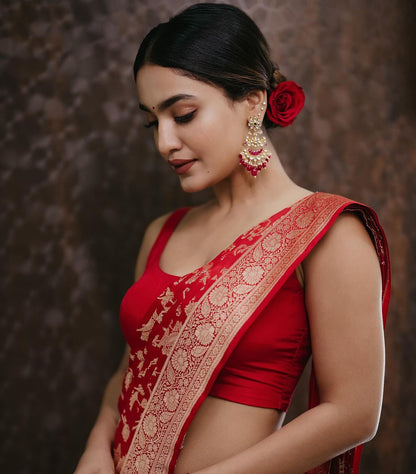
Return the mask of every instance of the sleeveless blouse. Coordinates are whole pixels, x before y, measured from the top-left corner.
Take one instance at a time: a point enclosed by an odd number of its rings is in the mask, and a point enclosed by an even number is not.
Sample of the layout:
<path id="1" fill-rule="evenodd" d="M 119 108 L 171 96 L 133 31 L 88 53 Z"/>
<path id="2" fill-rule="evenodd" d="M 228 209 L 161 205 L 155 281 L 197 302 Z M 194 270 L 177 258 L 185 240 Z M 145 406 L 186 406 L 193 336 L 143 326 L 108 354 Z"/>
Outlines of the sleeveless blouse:
<path id="1" fill-rule="evenodd" d="M 294 390 L 311 352 L 310 336 L 304 300 L 304 292 L 294 271 L 255 321 L 247 330 L 232 352 L 216 379 L 209 395 L 235 402 L 260 407 L 278 409 L 284 411 L 288 409 Z M 150 252 L 143 275 L 137 280 L 127 292 L 122 301 L 120 311 L 120 321 L 125 338 L 134 353 L 143 342 L 138 335 L 137 329 L 142 327 L 144 318 L 148 309 L 156 298 L 179 277 L 164 272 L 159 265 L 160 257 L 171 235 L 189 208 L 182 208 L 172 213 L 163 226 Z"/>

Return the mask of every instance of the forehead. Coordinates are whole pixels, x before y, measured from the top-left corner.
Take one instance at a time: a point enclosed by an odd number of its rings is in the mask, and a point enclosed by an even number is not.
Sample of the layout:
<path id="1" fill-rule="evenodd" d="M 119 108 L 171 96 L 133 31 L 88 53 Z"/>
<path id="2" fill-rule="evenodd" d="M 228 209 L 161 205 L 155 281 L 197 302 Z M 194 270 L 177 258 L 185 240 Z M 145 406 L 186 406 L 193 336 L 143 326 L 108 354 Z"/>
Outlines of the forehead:
<path id="1" fill-rule="evenodd" d="M 220 88 L 214 86 L 185 75 L 179 71 L 174 69 L 153 65 L 145 65 L 137 72 L 136 82 L 137 90 L 140 102 L 150 107 L 153 107 L 171 97 L 180 94 L 191 95 L 200 98 L 212 99 L 216 97 L 218 101 L 220 98 L 225 99 L 223 92 Z"/>

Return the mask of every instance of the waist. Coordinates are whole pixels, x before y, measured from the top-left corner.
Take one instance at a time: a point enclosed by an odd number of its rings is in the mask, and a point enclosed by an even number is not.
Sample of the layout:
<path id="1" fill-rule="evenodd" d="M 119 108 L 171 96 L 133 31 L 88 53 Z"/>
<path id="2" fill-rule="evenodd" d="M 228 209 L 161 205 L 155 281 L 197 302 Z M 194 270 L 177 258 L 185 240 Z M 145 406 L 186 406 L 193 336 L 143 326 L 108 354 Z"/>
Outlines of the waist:
<path id="1" fill-rule="evenodd" d="M 271 408 L 263 408 L 245 405 L 214 397 L 208 396 L 203 403 L 194 417 L 185 437 L 183 444 L 175 469 L 175 474 L 182 474 L 188 472 L 193 472 L 216 463 L 233 455 L 255 444 L 268 436 L 282 425 L 285 413 Z"/>

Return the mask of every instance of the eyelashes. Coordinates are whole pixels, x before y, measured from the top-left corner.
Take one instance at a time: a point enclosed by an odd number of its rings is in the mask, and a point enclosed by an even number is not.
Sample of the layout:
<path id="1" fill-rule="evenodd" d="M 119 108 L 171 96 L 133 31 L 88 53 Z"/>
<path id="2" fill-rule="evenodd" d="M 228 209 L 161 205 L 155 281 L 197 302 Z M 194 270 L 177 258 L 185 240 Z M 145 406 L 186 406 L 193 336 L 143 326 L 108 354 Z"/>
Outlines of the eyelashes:
<path id="1" fill-rule="evenodd" d="M 196 110 L 181 116 L 174 117 L 174 121 L 179 124 L 185 124 L 189 122 L 193 119 L 196 112 Z M 145 128 L 151 128 L 158 125 L 158 121 L 154 120 L 144 125 Z"/>
<path id="2" fill-rule="evenodd" d="M 150 128 L 157 125 L 157 120 L 153 121 L 152 121 L 146 124 L 144 124 L 145 129 L 146 128 Z"/>
<path id="3" fill-rule="evenodd" d="M 196 110 L 184 115 L 176 117 L 174 119 L 176 123 L 186 123 L 190 122 L 193 118 L 195 114 Z"/>

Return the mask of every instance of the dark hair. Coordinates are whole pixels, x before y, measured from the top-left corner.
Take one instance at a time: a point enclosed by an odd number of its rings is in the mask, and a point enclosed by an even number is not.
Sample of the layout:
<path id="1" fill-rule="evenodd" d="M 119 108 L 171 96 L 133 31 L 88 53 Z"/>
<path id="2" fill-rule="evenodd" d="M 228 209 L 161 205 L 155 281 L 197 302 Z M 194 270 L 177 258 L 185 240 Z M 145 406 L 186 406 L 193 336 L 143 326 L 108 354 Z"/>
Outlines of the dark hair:
<path id="1" fill-rule="evenodd" d="M 270 49 L 263 35 L 253 20 L 237 7 L 225 4 L 199 3 L 186 9 L 165 23 L 161 23 L 150 31 L 140 46 L 133 66 L 135 79 L 140 68 L 147 63 L 180 70 L 186 75 L 222 88 L 229 99 L 236 100 L 244 98 L 252 90 L 266 90 L 269 94 L 278 83 L 286 80 L 277 67 L 270 59 Z M 277 126 L 265 116 L 264 121 L 266 128 Z"/>

